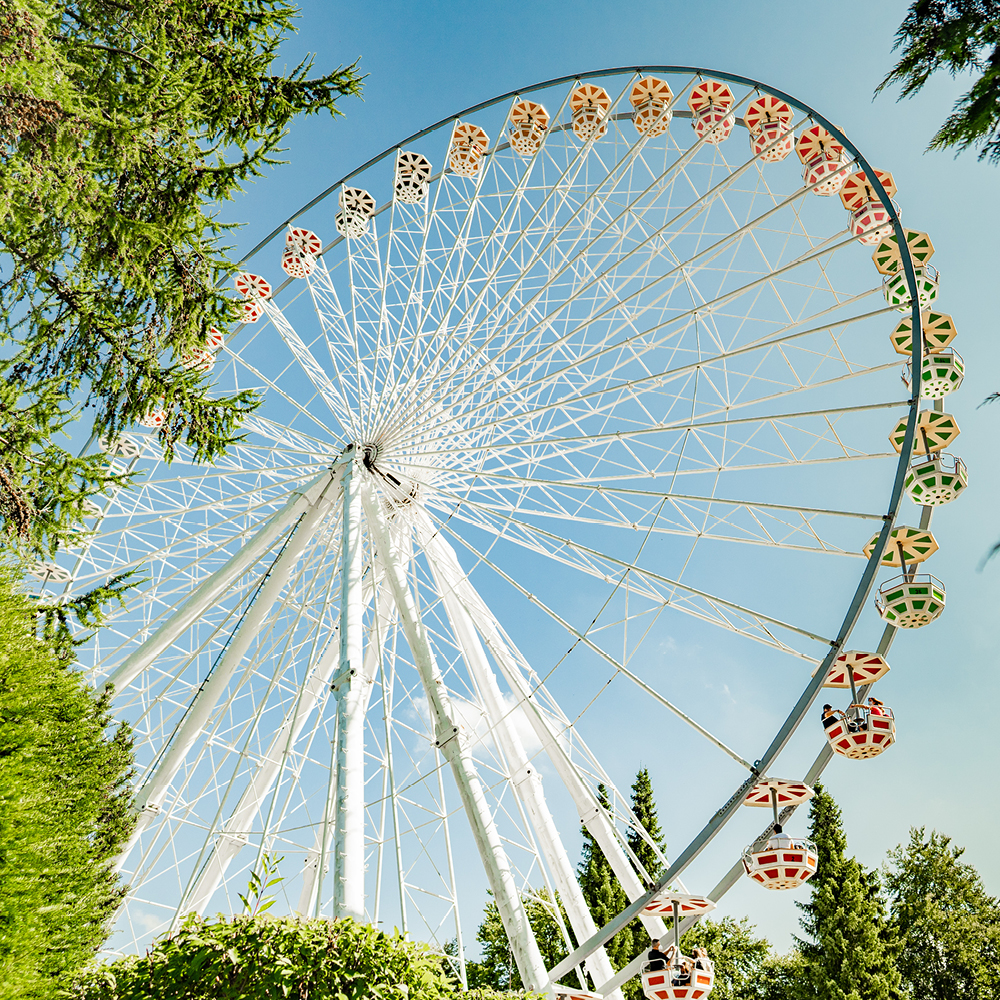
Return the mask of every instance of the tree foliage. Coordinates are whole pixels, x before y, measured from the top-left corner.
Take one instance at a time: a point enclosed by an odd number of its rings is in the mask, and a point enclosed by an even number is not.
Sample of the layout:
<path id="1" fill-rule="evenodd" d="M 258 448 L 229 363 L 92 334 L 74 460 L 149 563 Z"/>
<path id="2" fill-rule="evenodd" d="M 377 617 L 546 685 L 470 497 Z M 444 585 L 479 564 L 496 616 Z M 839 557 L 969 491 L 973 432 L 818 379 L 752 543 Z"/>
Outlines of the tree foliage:
<path id="1" fill-rule="evenodd" d="M 944 69 L 953 77 L 962 72 L 976 75 L 972 86 L 955 104 L 952 112 L 930 141 L 930 149 L 954 148 L 960 151 L 978 147 L 980 159 L 1000 164 L 1000 2 L 996 0 L 914 0 L 897 32 L 894 49 L 902 49 L 899 61 L 879 86 L 876 93 L 890 85 L 901 85 L 901 97 L 909 97 L 919 91 L 936 71 Z"/>
<path id="2" fill-rule="evenodd" d="M 811 897 L 808 903 L 797 903 L 803 914 L 800 923 L 807 937 L 797 940 L 802 960 L 802 984 L 806 995 L 821 1000 L 892 1000 L 902 995 L 900 978 L 888 929 L 877 875 L 866 871 L 855 858 L 847 856 L 847 841 L 843 829 L 840 810 L 831 796 L 818 785 L 810 806 L 811 835 L 818 849 L 818 870 L 810 881 Z"/>
<path id="3" fill-rule="evenodd" d="M 891 922 L 902 946 L 898 962 L 903 981 L 911 995 L 929 1000 L 986 1000 L 1000 995 L 1000 904 L 988 895 L 975 868 L 961 860 L 965 848 L 954 846 L 948 837 L 933 831 L 927 837 L 922 829 L 911 829 L 909 843 L 890 851 L 884 880 L 889 898 Z"/>
<path id="4" fill-rule="evenodd" d="M 145 956 L 129 956 L 92 968 L 78 978 L 70 994 L 76 1000 L 249 1000 L 336 998 L 343 1000 L 445 1000 L 455 995 L 455 985 L 443 970 L 440 957 L 425 946 L 407 942 L 398 931 L 390 935 L 347 918 L 332 920 L 243 914 L 227 919 L 207 920 L 192 913 L 175 934 L 159 939 Z"/>
<path id="5" fill-rule="evenodd" d="M 666 847 L 664 835 L 659 823 L 649 772 L 646 767 L 641 767 L 631 787 L 631 805 L 633 813 L 649 839 L 644 838 L 637 829 L 628 830 L 628 845 L 642 866 L 651 883 L 656 880 L 662 869 L 662 863 L 650 840 L 665 854 Z"/>
<path id="6" fill-rule="evenodd" d="M 250 391 L 213 399 L 206 376 L 182 365 L 185 353 L 203 344 L 210 326 L 226 331 L 239 317 L 231 293 L 220 285 L 234 270 L 222 241 L 227 231 L 215 209 L 273 162 L 291 120 L 298 114 L 338 113 L 337 100 L 360 92 L 360 78 L 354 65 L 313 78 L 309 59 L 283 74 L 271 68 L 298 10 L 285 0 L 0 0 L 0 337 L 4 359 L 0 367 L 0 514 L 8 535 L 39 551 L 67 528 L 60 514 L 78 515 L 81 497 L 108 482 L 101 456 L 78 460 L 56 439 L 81 400 L 93 411 L 95 431 L 113 438 L 160 402 L 167 416 L 158 434 L 169 459 L 182 440 L 199 460 L 210 460 L 237 438 L 240 420 L 258 402 Z"/>
<path id="7" fill-rule="evenodd" d="M 36 635 L 37 613 L 32 601 L 14 589 L 9 574 L 0 576 L 0 999 L 50 997 L 67 976 L 89 960 L 107 937 L 109 921 L 123 892 L 112 865 L 134 824 L 130 813 L 131 739 L 128 727 L 122 723 L 112 734 L 107 695 L 98 698 L 73 668 L 72 645 L 56 625 Z M 86 624 L 96 624 L 95 609 L 81 612 Z"/>
<path id="8" fill-rule="evenodd" d="M 714 965 L 715 977 L 712 995 L 713 1000 L 750 1000 L 750 998 L 768 996 L 763 990 L 763 968 L 770 955 L 770 945 L 766 939 L 758 936 L 755 928 L 746 917 L 739 921 L 727 916 L 719 920 L 703 919 L 681 937 L 682 952 L 690 956 L 693 948 L 701 946 L 706 949 Z"/>
<path id="9" fill-rule="evenodd" d="M 484 918 L 477 930 L 476 939 L 482 949 L 481 960 L 465 963 L 469 988 L 505 991 L 519 991 L 524 989 L 501 919 L 497 903 L 491 898 L 484 909 Z M 558 896 L 553 900 L 547 889 L 542 888 L 521 897 L 525 911 L 546 967 L 551 968 L 567 956 L 568 952 L 563 935 L 556 917 L 556 907 L 563 926 L 569 928 L 564 906 Z"/>

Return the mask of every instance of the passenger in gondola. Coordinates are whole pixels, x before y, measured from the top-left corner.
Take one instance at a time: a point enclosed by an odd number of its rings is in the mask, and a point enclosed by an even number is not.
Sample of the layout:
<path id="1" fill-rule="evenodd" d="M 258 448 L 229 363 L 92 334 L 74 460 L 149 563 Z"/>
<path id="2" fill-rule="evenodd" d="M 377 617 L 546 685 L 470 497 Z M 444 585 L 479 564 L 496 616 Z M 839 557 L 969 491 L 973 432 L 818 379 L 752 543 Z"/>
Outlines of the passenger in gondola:
<path id="1" fill-rule="evenodd" d="M 648 971 L 660 971 L 667 968 L 669 960 L 668 955 L 659 950 L 659 939 L 652 941 L 652 946 L 647 955 Z"/>
<path id="2" fill-rule="evenodd" d="M 673 966 L 671 982 L 672 986 L 680 986 L 689 985 L 691 981 L 693 966 L 693 962 L 688 958 L 684 956 L 679 956 L 679 963 Z"/>
<path id="3" fill-rule="evenodd" d="M 696 947 L 693 951 L 694 965 L 695 969 L 701 970 L 707 972 L 712 972 L 712 963 L 708 956 L 706 949 L 702 947 Z"/>
<path id="4" fill-rule="evenodd" d="M 868 700 L 869 715 L 883 716 L 885 714 L 884 710 L 884 704 L 878 699 L 874 697 L 869 697 Z"/>
<path id="5" fill-rule="evenodd" d="M 828 728 L 833 725 L 838 721 L 838 717 L 830 704 L 826 704 L 823 706 L 822 717 L 824 728 Z"/>

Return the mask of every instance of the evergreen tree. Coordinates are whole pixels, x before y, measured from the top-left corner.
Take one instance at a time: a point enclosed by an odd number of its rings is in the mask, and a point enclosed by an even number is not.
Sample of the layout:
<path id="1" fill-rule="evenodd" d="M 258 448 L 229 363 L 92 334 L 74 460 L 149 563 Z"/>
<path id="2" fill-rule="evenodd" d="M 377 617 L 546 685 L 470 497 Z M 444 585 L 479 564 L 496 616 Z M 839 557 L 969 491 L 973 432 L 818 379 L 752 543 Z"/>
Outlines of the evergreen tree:
<path id="1" fill-rule="evenodd" d="M 972 86 L 955 104 L 952 112 L 930 141 L 929 149 L 953 148 L 959 151 L 979 147 L 979 158 L 1000 165 L 1000 8 L 1000 0 L 914 0 L 896 34 L 894 49 L 902 49 L 900 60 L 877 89 L 876 93 L 893 84 L 902 85 L 901 97 L 908 97 L 918 92 L 935 72 L 943 69 L 953 77 L 970 73 L 974 75 Z"/>
<path id="2" fill-rule="evenodd" d="M 585 900 L 598 927 L 604 926 L 628 905 L 629 901 L 606 857 L 591 833 L 584 826 L 581 831 L 583 836 L 582 855 L 577 876 Z M 641 944 L 634 940 L 634 928 L 631 923 L 604 945 L 613 968 L 619 969 L 634 958 Z M 598 787 L 598 800 L 603 808 L 610 809 L 606 787 L 601 783 Z M 643 930 L 640 943 L 648 938 Z"/>
<path id="3" fill-rule="evenodd" d="M 902 946 L 898 962 L 904 983 L 912 996 L 927 1000 L 986 1000 L 1000 995 L 1000 904 L 986 893 L 976 869 L 960 860 L 965 849 L 951 844 L 951 839 L 934 831 L 926 839 L 924 829 L 911 829 L 909 844 L 891 850 L 884 880 L 889 897 L 891 923 Z"/>
<path id="4" fill-rule="evenodd" d="M 289 124 L 298 114 L 337 112 L 338 99 L 360 93 L 360 78 L 353 65 L 310 79 L 310 59 L 284 74 L 271 66 L 298 13 L 296 6 L 280 0 L 0 0 L 0 247 L 5 261 L 0 296 L 0 530 L 29 550 L 51 550 L 83 516 L 82 496 L 109 484 L 102 454 L 77 459 L 59 436 L 66 423 L 79 416 L 79 400 L 94 411 L 94 432 L 115 437 L 161 402 L 167 417 L 158 434 L 169 460 L 177 442 L 186 442 L 198 461 L 211 460 L 237 439 L 242 417 L 258 403 L 252 390 L 213 399 L 210 380 L 182 363 L 186 353 L 202 345 L 213 324 L 226 334 L 241 315 L 228 280 L 236 269 L 222 243 L 228 228 L 217 219 L 216 208 L 272 163 Z"/>
<path id="5" fill-rule="evenodd" d="M 665 839 L 659 823 L 649 773 L 647 767 L 642 767 L 638 772 L 635 780 L 631 787 L 631 808 L 636 818 L 651 839 L 665 855 Z M 653 848 L 636 830 L 630 829 L 628 833 L 628 845 L 653 883 L 661 873 L 662 865 Z"/>
<path id="6" fill-rule="evenodd" d="M 50 997 L 66 984 L 66 977 L 87 962 L 105 941 L 111 917 L 124 891 L 112 867 L 135 822 L 130 813 L 131 738 L 124 723 L 111 732 L 107 693 L 98 699 L 74 666 L 64 608 L 42 621 L 42 638 L 36 637 L 37 605 L 15 590 L 8 575 L 0 575 L 0 1000 Z M 84 624 L 97 624 L 101 618 L 95 606 L 88 615 L 77 607 Z"/>
<path id="7" fill-rule="evenodd" d="M 809 903 L 796 903 L 804 914 L 800 921 L 807 937 L 797 940 L 803 964 L 801 981 L 806 995 L 821 1000 L 894 1000 L 902 995 L 900 974 L 896 966 L 877 876 L 866 871 L 854 857 L 847 857 L 847 842 L 838 805 L 819 785 L 810 807 L 811 835 L 818 849 L 818 870 L 810 882 L 812 891 Z"/>

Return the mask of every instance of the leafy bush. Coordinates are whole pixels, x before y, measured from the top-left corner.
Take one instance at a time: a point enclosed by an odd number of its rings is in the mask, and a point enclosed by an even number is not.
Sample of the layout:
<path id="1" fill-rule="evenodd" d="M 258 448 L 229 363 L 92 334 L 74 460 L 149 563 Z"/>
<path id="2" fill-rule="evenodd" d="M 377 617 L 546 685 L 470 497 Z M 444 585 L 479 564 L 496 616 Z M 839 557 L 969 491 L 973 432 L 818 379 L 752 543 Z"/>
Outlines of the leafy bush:
<path id="1" fill-rule="evenodd" d="M 398 931 L 390 935 L 347 918 L 332 921 L 244 914 L 228 919 L 207 920 L 192 913 L 177 932 L 156 942 L 146 956 L 129 956 L 91 969 L 80 977 L 68 994 L 78 1000 L 300 1000 L 435 1000 L 456 997 L 454 982 L 443 971 L 440 957 L 425 946 L 406 942 Z"/>

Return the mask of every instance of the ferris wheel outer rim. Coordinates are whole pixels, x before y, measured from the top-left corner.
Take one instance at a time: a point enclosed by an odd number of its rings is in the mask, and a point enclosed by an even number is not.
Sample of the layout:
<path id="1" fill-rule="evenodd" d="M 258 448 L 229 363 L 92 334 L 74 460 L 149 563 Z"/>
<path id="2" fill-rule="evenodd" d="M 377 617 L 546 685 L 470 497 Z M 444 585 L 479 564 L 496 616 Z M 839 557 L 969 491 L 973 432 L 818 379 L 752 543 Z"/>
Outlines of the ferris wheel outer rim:
<path id="1" fill-rule="evenodd" d="M 907 426 L 883 527 L 863 573 L 839 632 L 823 662 L 764 755 L 755 763 L 753 772 L 729 801 L 712 816 L 705 828 L 685 849 L 650 893 L 627 908 L 591 941 L 585 942 L 571 955 L 550 972 L 553 980 L 562 976 L 562 966 L 575 964 L 574 960 L 588 947 L 605 941 L 635 916 L 646 902 L 679 874 L 735 813 L 746 787 L 756 781 L 782 749 L 803 719 L 822 685 L 828 667 L 846 642 L 869 595 L 902 498 L 904 480 L 911 456 L 919 408 L 919 395 L 910 399 Z M 877 176 L 855 145 L 834 125 L 802 102 L 780 91 L 743 76 L 695 67 L 671 66 L 618 67 L 565 76 L 509 92 L 480 103 L 421 130 L 370 159 L 313 199 L 250 251 L 240 263 L 247 261 L 284 231 L 285 227 L 351 179 L 406 145 L 460 117 L 470 115 L 521 94 L 574 81 L 630 73 L 657 72 L 712 76 L 731 82 L 759 89 L 789 102 L 826 128 L 839 140 L 871 178 L 873 188 L 882 195 L 898 240 L 903 245 L 903 229 L 897 212 Z M 922 330 L 914 270 L 910 257 L 903 258 L 903 268 L 911 296 L 913 329 L 921 331 L 921 338 L 913 337 L 912 361 L 918 366 L 922 357 Z"/>

